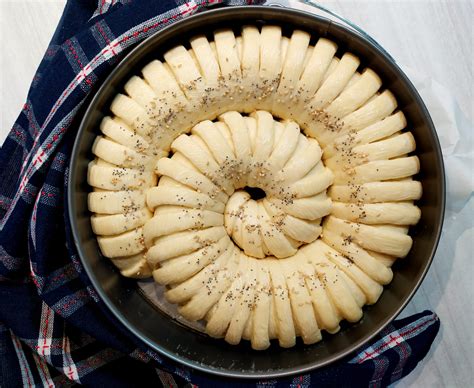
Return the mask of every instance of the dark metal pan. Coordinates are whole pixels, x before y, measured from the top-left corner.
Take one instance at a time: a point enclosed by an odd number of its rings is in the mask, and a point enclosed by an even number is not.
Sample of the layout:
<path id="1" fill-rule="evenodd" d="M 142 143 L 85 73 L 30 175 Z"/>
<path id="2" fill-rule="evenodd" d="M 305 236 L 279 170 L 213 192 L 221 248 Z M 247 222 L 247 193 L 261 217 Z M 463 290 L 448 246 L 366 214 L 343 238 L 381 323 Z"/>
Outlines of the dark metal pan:
<path id="1" fill-rule="evenodd" d="M 156 351 L 190 367 L 213 374 L 244 378 L 269 378 L 301 373 L 326 365 L 351 353 L 372 338 L 400 313 L 416 291 L 427 272 L 437 247 L 443 221 L 445 201 L 445 178 L 442 156 L 436 132 L 427 110 L 415 88 L 391 58 L 370 41 L 341 25 L 324 18 L 296 10 L 262 6 L 224 8 L 202 13 L 176 23 L 148 38 L 126 56 L 105 81 L 91 102 L 83 118 L 76 140 L 71 161 L 68 192 L 69 210 L 75 241 L 82 263 L 98 294 L 112 312 L 126 328 Z M 131 75 L 140 73 L 141 68 L 153 59 L 158 58 L 169 48 L 184 42 L 197 33 L 210 33 L 218 27 L 232 27 L 238 30 L 243 24 L 279 24 L 287 32 L 297 29 L 303 29 L 312 33 L 314 37 L 325 36 L 337 42 L 342 51 L 348 50 L 361 57 L 363 66 L 370 66 L 383 78 L 384 86 L 394 93 L 417 142 L 417 151 L 421 164 L 421 172 L 416 178 L 422 182 L 424 193 L 418 204 L 422 211 L 420 223 L 409 231 L 415 242 L 409 255 L 394 266 L 394 278 L 375 305 L 365 307 L 363 320 L 356 324 L 344 324 L 338 334 L 325 336 L 322 342 L 309 346 L 299 343 L 292 349 L 283 349 L 274 344 L 268 350 L 261 352 L 252 351 L 248 344 L 233 346 L 185 328 L 159 311 L 143 297 L 134 281 L 121 276 L 111 263 L 101 255 L 90 222 L 90 214 L 87 208 L 87 195 L 90 190 L 86 180 L 88 163 L 93 157 L 90 150 L 95 137 L 99 132 L 99 124 L 103 116 L 108 114 L 109 104 Z"/>

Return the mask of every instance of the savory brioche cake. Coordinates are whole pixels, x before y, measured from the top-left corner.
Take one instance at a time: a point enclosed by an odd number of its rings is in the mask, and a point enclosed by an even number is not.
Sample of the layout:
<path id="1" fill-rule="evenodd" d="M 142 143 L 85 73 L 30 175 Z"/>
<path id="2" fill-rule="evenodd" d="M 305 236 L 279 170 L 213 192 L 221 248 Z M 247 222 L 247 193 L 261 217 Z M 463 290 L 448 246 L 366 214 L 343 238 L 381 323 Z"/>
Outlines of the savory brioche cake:
<path id="1" fill-rule="evenodd" d="M 229 29 L 215 31 L 212 41 L 203 35 L 192 38 L 185 46 L 176 46 L 143 68 L 141 76 L 133 75 L 110 105 L 111 116 L 104 117 L 92 151 L 96 158 L 89 164 L 88 181 L 93 189 L 88 198 L 92 227 L 103 255 L 110 258 L 124 276 L 142 278 L 151 276 L 166 289 L 166 300 L 179 306 L 180 315 L 189 320 L 204 320 L 207 334 L 236 344 L 247 338 L 254 349 L 266 349 L 275 338 L 283 348 L 294 346 L 298 335 L 307 345 L 321 340 L 321 330 L 337 333 L 341 319 L 356 323 L 362 316 L 362 306 L 375 303 L 392 277 L 391 267 L 396 258 L 407 256 L 413 242 L 407 229 L 418 222 L 421 210 L 412 203 L 422 196 L 421 184 L 411 178 L 420 170 L 413 137 L 391 91 L 383 90 L 382 81 L 373 70 L 361 67 L 360 59 L 349 52 L 336 56 L 337 44 L 320 37 L 313 47 L 310 34 L 296 29 L 288 38 L 278 26 L 244 26 L 238 35 Z M 261 197 L 251 196 L 255 189 L 260 189 Z"/>

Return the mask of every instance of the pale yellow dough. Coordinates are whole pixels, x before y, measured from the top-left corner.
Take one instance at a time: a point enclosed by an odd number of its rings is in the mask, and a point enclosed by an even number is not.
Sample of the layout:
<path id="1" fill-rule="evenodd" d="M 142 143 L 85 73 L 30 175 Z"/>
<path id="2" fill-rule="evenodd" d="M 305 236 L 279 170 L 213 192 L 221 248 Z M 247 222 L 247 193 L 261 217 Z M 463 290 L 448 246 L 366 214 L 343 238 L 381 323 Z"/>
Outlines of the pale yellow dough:
<path id="1" fill-rule="evenodd" d="M 92 149 L 95 158 L 89 165 L 88 180 L 93 189 L 88 198 L 92 227 L 103 255 L 109 258 L 124 276 L 137 278 L 150 277 L 167 288 L 165 294 L 169 302 L 177 304 L 179 313 L 188 320 L 204 320 L 207 334 L 234 344 L 248 339 L 255 350 L 267 349 L 274 338 L 282 348 L 295 346 L 297 336 L 307 345 L 322 340 L 321 331 L 336 333 L 342 319 L 355 323 L 363 316 L 363 305 L 375 303 L 393 276 L 391 267 L 397 257 L 406 257 L 413 243 L 407 228 L 419 221 L 422 211 L 413 203 L 422 196 L 422 185 L 411 177 L 419 172 L 421 161 L 413 154 L 417 145 L 393 94 L 383 88 L 383 80 L 370 68 L 362 68 L 360 58 L 348 52 L 336 58 L 337 44 L 323 37 L 316 40 L 313 47 L 310 33 L 298 30 L 286 37 L 279 26 L 267 25 L 261 28 L 246 26 L 237 37 L 231 29 L 216 30 L 212 39 L 202 35 L 192 38 L 188 44 L 174 47 L 143 68 L 142 74 L 133 75 L 111 104 L 112 117 L 104 117 Z M 248 187 L 262 189 L 265 198 L 251 198 Z"/>

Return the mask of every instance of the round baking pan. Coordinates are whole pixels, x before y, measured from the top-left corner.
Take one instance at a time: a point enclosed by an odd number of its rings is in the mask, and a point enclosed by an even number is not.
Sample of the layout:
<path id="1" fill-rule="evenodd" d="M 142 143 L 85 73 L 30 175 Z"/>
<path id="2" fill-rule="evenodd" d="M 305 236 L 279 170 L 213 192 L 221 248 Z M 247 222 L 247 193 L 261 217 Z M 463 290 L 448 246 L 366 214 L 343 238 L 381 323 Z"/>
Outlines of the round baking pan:
<path id="1" fill-rule="evenodd" d="M 330 20 L 300 11 L 265 6 L 223 8 L 198 14 L 169 26 L 147 39 L 127 55 L 108 77 L 91 102 L 83 118 L 76 140 L 71 160 L 68 191 L 68 204 L 74 238 L 82 263 L 98 294 L 111 311 L 126 328 L 148 345 L 163 355 L 195 369 L 218 375 L 245 378 L 271 378 L 305 372 L 328 364 L 350 354 L 377 334 L 400 313 L 418 288 L 430 266 L 440 237 L 445 205 L 445 178 L 441 152 L 435 129 L 426 108 L 416 90 L 392 59 L 369 40 Z M 421 171 L 416 177 L 423 185 L 423 198 L 416 204 L 422 209 L 421 221 L 409 230 L 414 242 L 409 255 L 394 265 L 394 278 L 375 305 L 365 307 L 363 319 L 355 324 L 342 324 L 340 332 L 334 335 L 324 335 L 323 341 L 307 347 L 300 342 L 293 348 L 283 349 L 274 344 L 266 351 L 253 351 L 245 341 L 236 347 L 186 328 L 158 310 L 140 292 L 135 281 L 122 277 L 109 260 L 101 256 L 90 222 L 90 214 L 87 207 L 87 195 L 91 190 L 87 183 L 88 164 L 93 158 L 91 148 L 99 129 L 100 120 L 108 114 L 111 101 L 131 75 L 139 74 L 143 66 L 177 44 L 182 44 L 198 33 L 210 34 L 219 27 L 235 28 L 237 32 L 245 24 L 257 25 L 274 24 L 282 26 L 284 33 L 289 35 L 293 29 L 304 29 L 312 34 L 314 43 L 321 35 L 338 43 L 340 52 L 349 51 L 361 57 L 361 65 L 373 68 L 383 78 L 383 87 L 392 90 L 407 119 L 408 125 L 416 139 L 418 156 L 421 163 Z"/>

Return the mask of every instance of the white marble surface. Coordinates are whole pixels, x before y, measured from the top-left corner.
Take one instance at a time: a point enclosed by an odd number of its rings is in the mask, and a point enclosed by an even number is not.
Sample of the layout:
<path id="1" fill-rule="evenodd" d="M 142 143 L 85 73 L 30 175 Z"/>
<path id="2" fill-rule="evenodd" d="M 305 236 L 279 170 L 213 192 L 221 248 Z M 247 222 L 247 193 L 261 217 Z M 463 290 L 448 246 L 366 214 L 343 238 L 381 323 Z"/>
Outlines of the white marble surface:
<path id="1" fill-rule="evenodd" d="M 325 0 L 319 2 L 353 21 L 378 40 L 399 63 L 436 80 L 447 88 L 456 98 L 464 114 L 472 122 L 474 114 L 473 97 L 473 1 L 446 0 Z M 474 385 L 474 344 L 471 329 L 474 318 L 473 308 L 474 290 L 472 257 L 473 253 L 474 229 L 472 224 L 473 202 L 472 200 L 453 204 L 447 212 L 444 233 L 434 262 L 421 288 L 401 315 L 405 316 L 425 309 L 431 309 L 437 312 L 442 322 L 441 331 L 425 360 L 407 377 L 395 386 L 400 387 L 465 387 Z M 0 144 L 6 136 L 23 105 L 30 82 L 62 12 L 65 0 L 0 0 L 0 38 L 3 48 L 0 58 Z M 466 149 L 472 153 L 472 131 L 467 131 L 462 140 L 467 143 Z M 469 158 L 465 160 L 471 166 L 466 178 L 472 187 L 474 166 Z M 456 185 L 448 176 L 448 185 Z M 449 125 L 443 129 L 449 132 Z M 447 198 L 454 201 L 454 197 Z"/>

